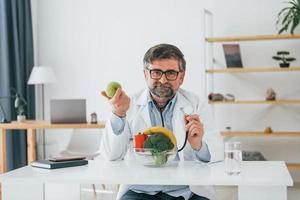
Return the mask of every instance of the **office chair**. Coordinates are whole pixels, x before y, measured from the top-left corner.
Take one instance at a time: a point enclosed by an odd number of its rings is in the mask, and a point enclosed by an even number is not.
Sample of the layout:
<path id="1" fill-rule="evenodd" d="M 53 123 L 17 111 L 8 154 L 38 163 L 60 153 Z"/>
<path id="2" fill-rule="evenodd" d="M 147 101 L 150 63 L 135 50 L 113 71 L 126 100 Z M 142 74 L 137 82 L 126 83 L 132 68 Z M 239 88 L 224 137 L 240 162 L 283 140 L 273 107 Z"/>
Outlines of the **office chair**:
<path id="1" fill-rule="evenodd" d="M 99 156 L 99 153 L 97 153 L 99 149 L 102 136 L 102 133 L 100 129 L 74 129 L 66 149 L 60 152 L 58 156 L 63 156 L 67 157 L 72 156 L 84 156 L 89 160 L 94 160 L 95 157 Z M 95 184 L 92 184 L 94 194 L 96 197 L 96 189 Z M 102 188 L 105 190 L 106 189 L 104 184 L 102 184 Z"/>

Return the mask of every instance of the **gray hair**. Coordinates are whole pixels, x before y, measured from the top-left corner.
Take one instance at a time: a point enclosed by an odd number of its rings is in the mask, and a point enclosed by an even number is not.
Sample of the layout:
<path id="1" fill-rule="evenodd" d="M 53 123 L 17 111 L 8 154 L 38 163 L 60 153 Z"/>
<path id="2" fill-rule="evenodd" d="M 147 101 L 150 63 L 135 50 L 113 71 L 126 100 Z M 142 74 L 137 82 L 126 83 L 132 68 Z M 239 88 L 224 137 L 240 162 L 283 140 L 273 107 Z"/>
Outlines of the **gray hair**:
<path id="1" fill-rule="evenodd" d="M 176 46 L 168 44 L 159 44 L 152 47 L 145 53 L 143 61 L 144 69 L 150 66 L 149 65 L 150 63 L 151 65 L 153 61 L 165 59 L 174 59 L 178 61 L 179 63 L 179 67 L 181 71 L 185 71 L 186 67 L 186 62 L 183 54 Z"/>

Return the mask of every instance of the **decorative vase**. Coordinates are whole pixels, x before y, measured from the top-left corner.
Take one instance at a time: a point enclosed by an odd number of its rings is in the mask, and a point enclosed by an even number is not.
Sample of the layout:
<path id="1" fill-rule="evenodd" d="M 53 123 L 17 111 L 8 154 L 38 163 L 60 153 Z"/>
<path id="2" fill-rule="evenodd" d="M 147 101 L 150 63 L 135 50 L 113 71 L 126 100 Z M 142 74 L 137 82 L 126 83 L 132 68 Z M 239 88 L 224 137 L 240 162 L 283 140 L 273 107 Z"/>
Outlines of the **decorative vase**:
<path id="1" fill-rule="evenodd" d="M 17 121 L 20 122 L 24 122 L 26 120 L 26 116 L 24 115 L 17 115 Z"/>
<path id="2" fill-rule="evenodd" d="M 288 68 L 290 65 L 290 63 L 280 63 L 280 67 L 283 68 Z"/>

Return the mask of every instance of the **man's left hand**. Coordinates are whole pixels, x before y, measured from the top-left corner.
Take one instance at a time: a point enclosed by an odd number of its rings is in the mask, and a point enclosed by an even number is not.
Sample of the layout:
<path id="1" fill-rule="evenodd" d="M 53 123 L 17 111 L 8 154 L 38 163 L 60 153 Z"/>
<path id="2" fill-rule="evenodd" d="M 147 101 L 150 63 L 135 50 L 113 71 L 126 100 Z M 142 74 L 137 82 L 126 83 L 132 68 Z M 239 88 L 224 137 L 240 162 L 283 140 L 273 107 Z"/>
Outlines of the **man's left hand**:
<path id="1" fill-rule="evenodd" d="M 194 115 L 189 115 L 185 116 L 186 126 L 185 125 L 187 132 L 188 130 L 188 135 L 187 139 L 191 146 L 194 150 L 200 150 L 202 146 L 202 140 L 204 132 L 203 129 L 203 125 L 200 120 L 199 116 L 196 114 L 192 114 Z"/>

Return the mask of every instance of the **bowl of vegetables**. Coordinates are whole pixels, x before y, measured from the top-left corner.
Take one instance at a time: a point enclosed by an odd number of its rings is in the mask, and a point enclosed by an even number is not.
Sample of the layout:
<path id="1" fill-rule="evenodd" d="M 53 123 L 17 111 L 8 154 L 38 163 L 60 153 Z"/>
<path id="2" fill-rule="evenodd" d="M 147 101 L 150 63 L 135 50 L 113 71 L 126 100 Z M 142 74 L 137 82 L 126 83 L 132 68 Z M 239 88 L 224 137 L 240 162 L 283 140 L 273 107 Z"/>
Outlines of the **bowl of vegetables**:
<path id="1" fill-rule="evenodd" d="M 167 151 L 157 151 L 156 149 L 150 148 L 134 148 L 133 153 L 134 151 L 135 158 L 138 162 L 145 166 L 156 167 L 161 167 L 165 166 L 168 162 L 173 161 L 176 156 L 176 151 L 171 150 Z"/>
<path id="2" fill-rule="evenodd" d="M 174 135 L 171 131 L 166 128 L 162 127 L 152 127 L 147 129 L 142 133 L 135 135 L 134 140 L 135 147 L 133 150 L 136 160 L 140 163 L 146 166 L 161 167 L 166 165 L 169 161 L 173 161 L 176 156 L 177 150 L 177 146 L 176 139 Z"/>

